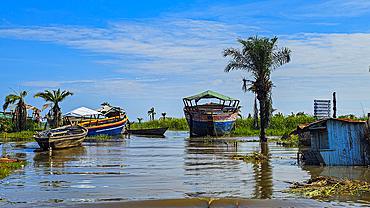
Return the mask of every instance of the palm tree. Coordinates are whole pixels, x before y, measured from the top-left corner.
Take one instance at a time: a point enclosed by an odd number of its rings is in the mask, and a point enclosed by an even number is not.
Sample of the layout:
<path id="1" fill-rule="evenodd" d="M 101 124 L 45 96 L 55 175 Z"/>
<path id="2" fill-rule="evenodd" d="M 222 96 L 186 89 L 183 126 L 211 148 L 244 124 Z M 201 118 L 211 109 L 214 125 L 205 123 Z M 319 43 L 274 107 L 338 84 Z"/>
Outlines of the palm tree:
<path id="1" fill-rule="evenodd" d="M 4 105 L 3 106 L 4 113 L 9 106 L 10 105 L 15 103 L 18 101 L 16 108 L 16 115 L 15 113 L 16 121 L 16 130 L 19 132 L 25 130 L 26 126 L 27 114 L 26 105 L 24 101 L 24 99 L 27 95 L 29 91 L 23 90 L 25 91 L 21 91 L 19 87 L 19 93 L 18 93 L 14 90 L 11 88 L 10 88 L 14 93 L 15 94 L 10 94 L 6 96 Z"/>
<path id="2" fill-rule="evenodd" d="M 166 117 L 166 112 L 163 112 L 162 115 L 164 122 Z"/>
<path id="3" fill-rule="evenodd" d="M 140 127 L 142 130 L 142 125 L 141 121 L 144 119 L 140 117 L 140 119 L 138 116 L 137 120 L 138 119 Z"/>
<path id="4" fill-rule="evenodd" d="M 266 102 L 270 99 L 273 85 L 272 81 L 270 79 L 271 72 L 275 69 L 291 61 L 290 60 L 291 49 L 286 48 L 278 48 L 276 44 L 278 38 L 276 37 L 271 39 L 267 38 L 259 38 L 258 36 L 248 37 L 248 40 L 238 39 L 238 41 L 242 46 L 242 50 L 230 47 L 223 51 L 223 56 L 225 57 L 230 56 L 231 58 L 225 68 L 225 72 L 229 72 L 231 70 L 243 70 L 250 73 L 255 80 L 251 80 L 243 79 L 243 91 L 250 91 L 256 94 L 259 102 L 260 110 L 260 126 L 261 130 L 260 137 L 260 141 L 263 142 L 267 141 L 266 136 L 266 119 L 268 119 L 266 112 Z"/>
<path id="5" fill-rule="evenodd" d="M 154 115 L 156 114 L 154 110 L 154 107 L 153 107 L 148 111 L 148 115 L 153 122 L 154 120 Z"/>
<path id="6" fill-rule="evenodd" d="M 72 96 L 73 94 L 72 92 L 66 91 L 65 90 L 61 92 L 60 88 L 57 90 L 52 90 L 52 92 L 48 90 L 46 90 L 43 92 L 36 93 L 34 96 L 34 98 L 40 97 L 44 99 L 47 102 L 52 102 L 54 106 L 52 108 L 52 112 L 53 118 L 51 123 L 50 124 L 52 128 L 56 128 L 59 127 L 60 120 L 59 120 L 61 117 L 61 110 L 59 106 L 59 103 L 64 100 L 67 96 Z"/>
<path id="7" fill-rule="evenodd" d="M 254 105 L 253 118 L 253 127 L 254 129 L 258 129 L 259 128 L 258 121 L 258 114 L 259 110 L 258 112 L 257 102 L 257 98 L 255 97 L 254 101 Z"/>

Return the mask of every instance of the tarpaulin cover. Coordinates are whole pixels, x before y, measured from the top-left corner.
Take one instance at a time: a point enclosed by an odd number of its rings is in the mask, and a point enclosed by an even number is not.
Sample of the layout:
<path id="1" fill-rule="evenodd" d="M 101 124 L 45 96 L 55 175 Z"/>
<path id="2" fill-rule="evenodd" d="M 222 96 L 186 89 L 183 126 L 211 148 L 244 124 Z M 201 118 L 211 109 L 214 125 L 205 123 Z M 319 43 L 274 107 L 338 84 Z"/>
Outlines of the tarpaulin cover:
<path id="1" fill-rule="evenodd" d="M 74 110 L 64 114 L 63 117 L 71 116 L 74 117 L 81 117 L 89 115 L 101 115 L 103 114 L 99 112 L 85 107 L 81 107 L 79 108 L 78 108 Z"/>

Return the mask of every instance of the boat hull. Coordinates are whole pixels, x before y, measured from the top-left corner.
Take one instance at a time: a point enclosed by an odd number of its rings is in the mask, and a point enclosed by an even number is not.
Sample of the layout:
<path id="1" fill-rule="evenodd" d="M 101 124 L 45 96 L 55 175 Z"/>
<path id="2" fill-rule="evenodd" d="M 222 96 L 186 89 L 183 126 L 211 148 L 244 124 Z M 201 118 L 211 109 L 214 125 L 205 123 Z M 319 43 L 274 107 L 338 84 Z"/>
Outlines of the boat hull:
<path id="1" fill-rule="evenodd" d="M 167 130 L 170 127 L 164 127 L 162 128 L 143 129 L 132 129 L 126 131 L 131 134 L 146 135 L 164 135 L 164 134 Z"/>
<path id="2" fill-rule="evenodd" d="M 223 113 L 205 114 L 201 112 L 193 112 L 189 113 L 185 110 L 185 115 L 187 122 L 189 126 L 192 131 L 191 133 L 199 136 L 204 136 L 208 135 L 213 136 L 220 136 L 225 135 L 230 133 L 230 132 L 234 127 L 237 116 L 237 113 L 229 113 L 231 114 Z"/>
<path id="3" fill-rule="evenodd" d="M 111 121 L 104 123 L 102 121 L 100 125 L 98 122 L 98 125 L 92 125 L 88 123 L 86 123 L 85 122 L 84 127 L 88 129 L 87 137 L 101 135 L 114 135 L 121 134 L 125 125 L 127 121 L 127 117 L 122 118 L 112 119 Z"/>
<path id="4" fill-rule="evenodd" d="M 61 149 L 79 146 L 81 145 L 87 134 L 87 129 L 82 127 L 77 127 L 82 129 L 79 132 L 71 134 L 68 133 L 63 135 L 54 136 L 50 136 L 50 138 L 47 136 L 41 136 L 39 132 L 34 134 L 34 138 L 39 145 L 43 150 L 47 150 L 51 148 L 54 149 Z M 63 130 L 64 127 L 63 127 L 61 128 L 57 128 Z"/>
<path id="5" fill-rule="evenodd" d="M 73 147 L 80 146 L 85 138 L 85 136 L 82 137 L 70 139 L 66 138 L 64 139 L 54 140 L 50 142 L 50 145 L 49 144 L 49 140 L 47 139 L 35 139 L 39 145 L 43 150 L 47 150 L 50 147 L 53 149 L 61 149 Z"/>

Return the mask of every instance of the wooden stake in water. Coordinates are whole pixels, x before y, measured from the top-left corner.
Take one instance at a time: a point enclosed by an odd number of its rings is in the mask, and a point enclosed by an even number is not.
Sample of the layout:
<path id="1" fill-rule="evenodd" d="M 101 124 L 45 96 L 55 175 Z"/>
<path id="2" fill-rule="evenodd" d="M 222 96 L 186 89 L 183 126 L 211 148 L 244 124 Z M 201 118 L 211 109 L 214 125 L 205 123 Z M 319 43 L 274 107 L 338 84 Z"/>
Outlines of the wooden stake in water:
<path id="1" fill-rule="evenodd" d="M 52 151 L 51 142 L 51 135 L 49 135 L 49 155 L 51 156 Z"/>

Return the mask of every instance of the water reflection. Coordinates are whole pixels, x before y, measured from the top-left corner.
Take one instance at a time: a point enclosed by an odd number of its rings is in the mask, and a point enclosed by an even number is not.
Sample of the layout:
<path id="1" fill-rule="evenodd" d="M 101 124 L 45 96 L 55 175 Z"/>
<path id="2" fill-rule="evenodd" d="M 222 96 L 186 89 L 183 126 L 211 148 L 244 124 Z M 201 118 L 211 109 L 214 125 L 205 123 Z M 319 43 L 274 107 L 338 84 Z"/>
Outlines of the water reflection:
<path id="1" fill-rule="evenodd" d="M 130 139 L 131 137 L 135 137 L 150 138 L 166 138 L 166 136 L 164 135 L 135 135 L 127 134 L 124 136 L 128 139 Z"/>
<path id="2" fill-rule="evenodd" d="M 189 154 L 216 154 L 229 153 L 233 153 L 237 152 L 237 147 L 226 143 L 220 142 L 216 143 L 196 142 L 192 142 L 188 141 L 187 144 L 186 149 L 186 153 Z"/>
<path id="3" fill-rule="evenodd" d="M 253 165 L 254 177 L 256 183 L 254 187 L 254 194 L 253 198 L 262 199 L 266 199 L 271 198 L 272 192 L 273 194 L 272 185 L 272 168 L 270 164 L 270 159 L 271 156 L 269 150 L 268 143 L 266 142 L 260 142 L 261 152 L 261 154 L 266 155 L 269 157 L 267 160 Z"/>
<path id="4" fill-rule="evenodd" d="M 78 147 L 69 148 L 65 149 L 54 150 L 50 153 L 49 151 L 35 151 L 36 153 L 33 158 L 34 162 L 33 166 L 39 168 L 46 167 L 67 167 L 66 163 L 68 163 L 72 161 L 79 161 L 82 156 L 86 155 L 86 148 L 82 146 L 78 146 Z"/>
<path id="5" fill-rule="evenodd" d="M 300 167 L 295 164 L 297 148 L 279 146 L 274 143 L 240 142 L 237 148 L 224 142 L 216 143 L 188 142 L 188 132 L 167 131 L 165 138 L 149 137 L 140 137 L 133 135 L 129 138 L 124 136 L 100 140 L 91 140 L 87 138 L 80 147 L 61 150 L 54 150 L 50 157 L 48 151 L 34 151 L 38 146 L 36 142 L 26 144 L 22 146 L 13 144 L 6 147 L 6 153 L 24 158 L 34 163 L 24 167 L 22 174 L 14 174 L 2 180 L 0 187 L 3 199 L 19 204 L 52 206 L 56 207 L 66 205 L 79 205 L 85 202 L 132 200 L 167 199 L 203 197 L 226 198 L 284 198 L 301 197 L 295 194 L 282 193 L 290 184 L 283 181 L 303 182 L 315 174 L 333 175 L 334 167 Z M 230 159 L 226 155 L 241 154 L 239 155 L 251 154 L 256 151 L 269 155 L 269 159 L 266 163 L 256 164 Z M 349 176 L 370 181 L 367 168 L 361 169 L 357 168 L 348 171 L 356 174 Z M 338 167 L 337 173 L 347 171 Z"/>
<path id="6" fill-rule="evenodd" d="M 187 141 L 185 149 L 184 166 L 185 172 L 184 185 L 193 190 L 185 192 L 186 197 L 224 196 L 240 195 L 239 184 L 235 185 L 235 187 L 231 187 L 233 183 L 239 180 L 236 176 L 228 173 L 235 171 L 238 172 L 240 161 L 229 160 L 223 155 L 234 154 L 238 151 L 236 147 L 231 147 L 226 143 L 221 142 L 215 143 L 193 142 Z"/>

